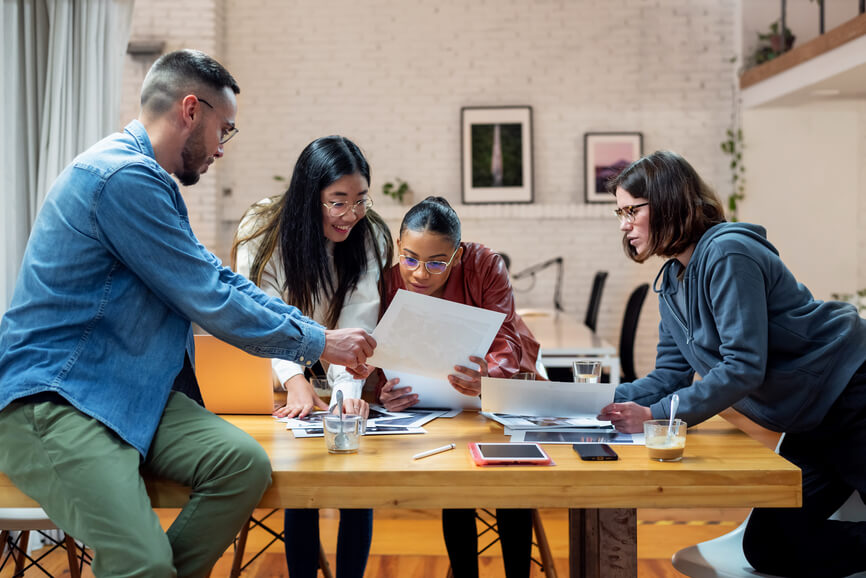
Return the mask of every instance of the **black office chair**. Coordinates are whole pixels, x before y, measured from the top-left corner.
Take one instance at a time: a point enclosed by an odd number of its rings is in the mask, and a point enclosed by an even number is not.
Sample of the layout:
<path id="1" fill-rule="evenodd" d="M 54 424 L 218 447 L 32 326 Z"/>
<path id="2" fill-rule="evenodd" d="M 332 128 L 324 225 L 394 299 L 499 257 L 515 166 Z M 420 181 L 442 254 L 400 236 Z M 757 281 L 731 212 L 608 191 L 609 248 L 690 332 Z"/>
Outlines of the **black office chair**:
<path id="1" fill-rule="evenodd" d="M 639 318 L 642 307 L 649 289 L 649 284 L 645 283 L 638 286 L 631 294 L 627 302 L 623 319 L 619 345 L 619 352 L 622 371 L 621 376 L 621 382 L 630 382 L 637 379 L 634 361 L 634 346 Z"/>
<path id="2" fill-rule="evenodd" d="M 605 282 L 608 275 L 608 271 L 597 271 L 594 277 L 590 296 L 588 304 L 584 324 L 594 332 L 596 331 L 596 327 L 599 309 Z"/>

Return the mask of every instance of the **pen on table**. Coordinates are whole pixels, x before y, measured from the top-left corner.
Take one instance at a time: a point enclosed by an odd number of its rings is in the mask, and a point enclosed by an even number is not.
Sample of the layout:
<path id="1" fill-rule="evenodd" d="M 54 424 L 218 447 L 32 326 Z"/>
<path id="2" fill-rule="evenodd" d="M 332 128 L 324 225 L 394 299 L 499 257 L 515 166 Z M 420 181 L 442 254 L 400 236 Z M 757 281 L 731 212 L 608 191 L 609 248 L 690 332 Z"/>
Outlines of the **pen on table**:
<path id="1" fill-rule="evenodd" d="M 443 446 L 416 454 L 413 456 L 413 460 L 422 458 L 437 454 L 446 451 L 453 449 L 457 446 L 453 443 Z"/>

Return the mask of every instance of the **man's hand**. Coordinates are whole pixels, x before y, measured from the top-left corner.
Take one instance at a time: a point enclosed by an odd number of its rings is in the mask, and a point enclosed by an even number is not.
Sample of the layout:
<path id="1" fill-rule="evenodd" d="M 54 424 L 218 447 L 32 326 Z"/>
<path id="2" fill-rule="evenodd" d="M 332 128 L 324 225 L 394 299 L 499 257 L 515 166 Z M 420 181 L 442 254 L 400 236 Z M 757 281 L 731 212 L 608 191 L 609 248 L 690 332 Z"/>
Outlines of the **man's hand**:
<path id="1" fill-rule="evenodd" d="M 294 376 L 286 381 L 285 386 L 287 393 L 285 406 L 281 407 L 274 411 L 274 415 L 278 417 L 302 418 L 309 414 L 314 408 L 325 409 L 329 408 L 327 404 L 317 396 L 311 384 L 305 379 L 303 375 L 299 374 Z"/>
<path id="2" fill-rule="evenodd" d="M 375 339 L 363 329 L 355 328 L 325 330 L 325 346 L 320 358 L 333 364 L 346 366 L 347 370 L 358 378 L 366 372 L 367 376 L 370 372 L 365 363 L 368 357 L 372 355 L 376 345 Z"/>
<path id="3" fill-rule="evenodd" d="M 454 369 L 459 373 L 457 375 L 452 374 L 448 376 L 449 383 L 459 392 L 465 395 L 472 396 L 478 396 L 481 392 L 481 377 L 488 376 L 488 366 L 486 361 L 483 357 L 470 356 L 469 360 L 479 365 L 479 370 L 474 370 L 464 366 L 455 366 Z"/>
<path id="4" fill-rule="evenodd" d="M 623 403 L 615 403 L 609 404 L 603 408 L 597 418 L 602 421 L 610 421 L 617 430 L 623 433 L 643 433 L 643 422 L 652 419 L 651 411 L 649 407 L 641 406 L 633 402 L 625 402 Z"/>
<path id="5" fill-rule="evenodd" d="M 395 385 L 399 383 L 399 378 L 394 378 L 386 382 L 381 390 L 379 398 L 380 402 L 388 411 L 397 412 L 402 411 L 418 403 L 418 394 L 412 394 L 412 387 L 406 387 L 394 389 Z"/>

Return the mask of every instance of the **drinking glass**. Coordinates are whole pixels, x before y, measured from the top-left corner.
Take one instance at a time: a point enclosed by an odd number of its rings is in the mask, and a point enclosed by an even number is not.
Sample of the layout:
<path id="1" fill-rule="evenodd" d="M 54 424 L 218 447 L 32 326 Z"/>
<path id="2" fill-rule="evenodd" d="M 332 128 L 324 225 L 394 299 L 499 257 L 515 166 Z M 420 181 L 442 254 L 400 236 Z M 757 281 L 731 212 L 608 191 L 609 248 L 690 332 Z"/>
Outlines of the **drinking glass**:
<path id="1" fill-rule="evenodd" d="M 644 422 L 645 443 L 648 451 L 648 457 L 653 460 L 662 461 L 681 461 L 686 441 L 687 424 L 682 420 L 678 418 L 673 420 L 672 426 L 669 419 L 650 420 Z"/>
<path id="2" fill-rule="evenodd" d="M 601 361 L 597 360 L 579 360 L 572 362 L 574 381 L 578 383 L 598 383 L 601 375 Z"/>
<path id="3" fill-rule="evenodd" d="M 331 453 L 354 453 L 358 451 L 362 432 L 361 430 L 363 419 L 360 415 L 346 414 L 342 415 L 342 427 L 341 424 L 341 416 L 336 414 L 330 414 L 323 417 L 323 433 L 327 449 Z"/>
<path id="4" fill-rule="evenodd" d="M 332 389 L 330 384 L 328 380 L 324 378 L 314 378 L 310 380 L 310 382 L 314 389 L 315 394 L 324 399 L 328 399 L 332 393 Z"/>

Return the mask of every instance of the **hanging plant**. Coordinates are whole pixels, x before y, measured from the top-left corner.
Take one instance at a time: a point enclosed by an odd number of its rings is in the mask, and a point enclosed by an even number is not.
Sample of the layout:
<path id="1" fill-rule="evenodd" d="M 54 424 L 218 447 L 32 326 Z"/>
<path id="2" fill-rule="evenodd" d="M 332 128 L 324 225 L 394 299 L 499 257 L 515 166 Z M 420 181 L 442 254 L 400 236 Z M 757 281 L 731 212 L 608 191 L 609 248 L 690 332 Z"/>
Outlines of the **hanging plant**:
<path id="1" fill-rule="evenodd" d="M 738 218 L 738 203 L 745 197 L 745 166 L 743 162 L 743 151 L 744 147 L 743 136 L 740 119 L 740 98 L 737 80 L 731 85 L 732 95 L 732 103 L 731 124 L 725 133 L 726 138 L 720 143 L 721 150 L 729 157 L 728 165 L 730 174 L 731 192 L 728 198 L 728 211 L 730 220 L 736 222 Z M 739 57 L 735 56 L 728 61 L 735 65 Z"/>
<path id="2" fill-rule="evenodd" d="M 730 157 L 729 166 L 732 191 L 728 198 L 728 208 L 732 221 L 737 221 L 738 203 L 744 198 L 745 188 L 745 166 L 743 162 L 742 152 L 744 147 L 743 142 L 743 133 L 740 127 L 726 129 L 726 134 L 727 138 L 721 142 L 721 148 L 724 153 Z"/>

